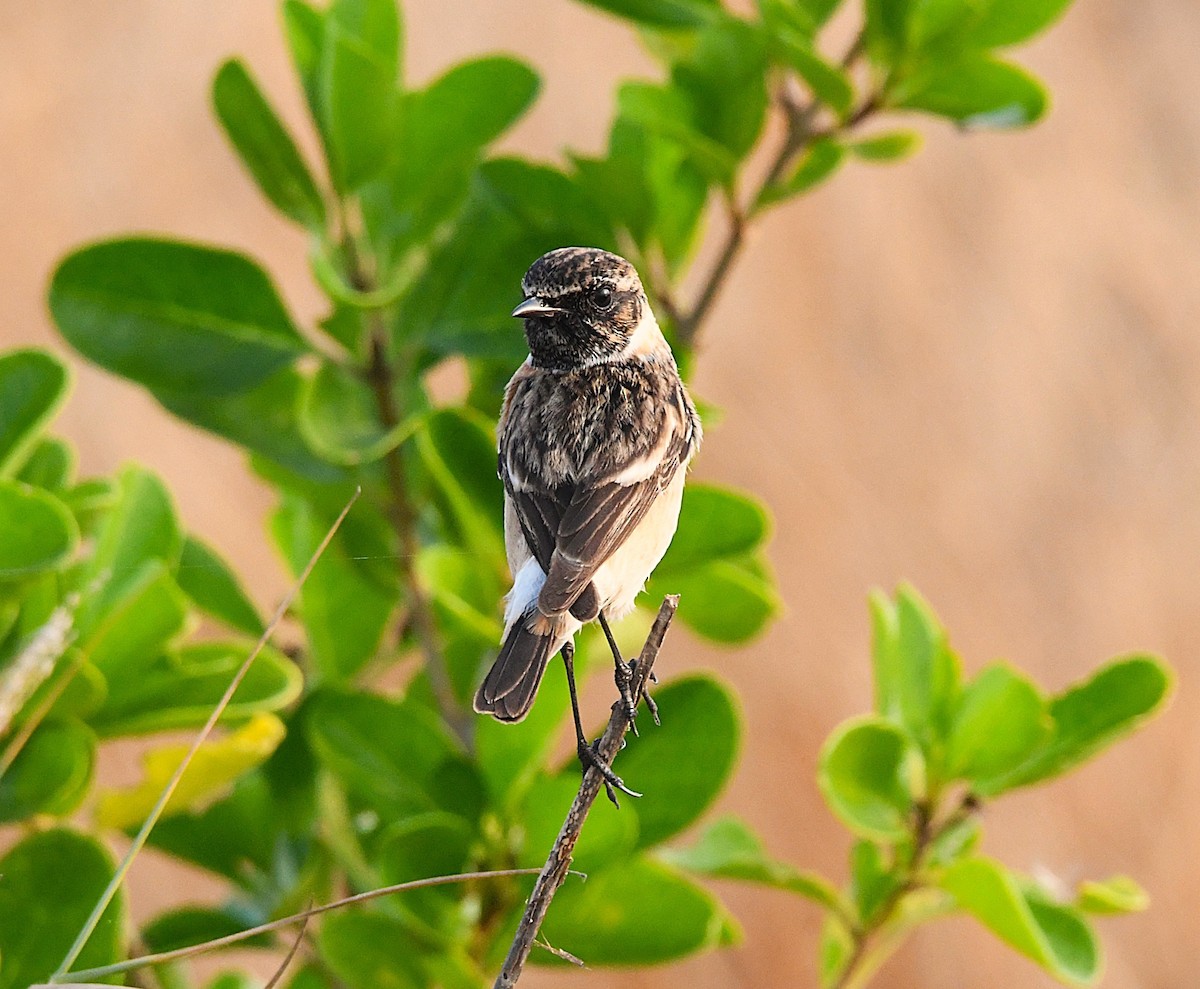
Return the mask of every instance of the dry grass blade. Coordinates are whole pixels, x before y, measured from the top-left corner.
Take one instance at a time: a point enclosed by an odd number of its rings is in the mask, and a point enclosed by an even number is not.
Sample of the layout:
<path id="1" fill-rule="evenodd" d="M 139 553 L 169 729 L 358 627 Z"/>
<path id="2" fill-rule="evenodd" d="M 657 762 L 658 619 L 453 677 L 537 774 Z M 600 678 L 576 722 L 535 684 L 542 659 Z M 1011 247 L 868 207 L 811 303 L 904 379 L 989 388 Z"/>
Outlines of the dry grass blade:
<path id="1" fill-rule="evenodd" d="M 196 945 L 139 957 L 109 965 L 67 973 L 64 977 L 79 978 L 106 978 L 144 967 L 177 960 L 231 945 L 258 935 L 285 928 L 316 915 L 401 892 L 429 887 L 500 878 L 534 875 L 540 870 L 530 868 L 456 874 L 406 882 L 363 892 L 254 927 Z M 51 982 L 58 988 L 75 984 L 59 982 L 56 975 Z"/>
<path id="2" fill-rule="evenodd" d="M 301 573 L 285 595 L 258 641 L 232 679 L 203 726 L 196 735 L 190 747 L 132 842 L 126 854 L 65 957 L 52 977 L 52 982 L 65 974 L 76 960 L 125 877 L 135 857 L 141 849 L 195 755 L 208 737 L 253 663 L 267 643 L 298 593 L 361 493 L 359 488 L 350 498 L 314 552 Z"/>

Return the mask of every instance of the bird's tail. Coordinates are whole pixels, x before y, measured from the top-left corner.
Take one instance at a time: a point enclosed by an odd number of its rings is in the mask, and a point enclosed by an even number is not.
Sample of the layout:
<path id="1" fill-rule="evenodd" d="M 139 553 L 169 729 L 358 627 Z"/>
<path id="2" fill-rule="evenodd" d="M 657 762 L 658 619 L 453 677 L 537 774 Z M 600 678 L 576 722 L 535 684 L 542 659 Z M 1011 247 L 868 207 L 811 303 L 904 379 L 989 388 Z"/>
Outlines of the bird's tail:
<path id="1" fill-rule="evenodd" d="M 554 631 L 540 633 L 529 629 L 524 621 L 518 619 L 509 630 L 496 659 L 475 696 L 473 707 L 476 712 L 490 714 L 498 720 L 505 722 L 520 722 L 529 711 L 548 662 L 560 638 Z"/>

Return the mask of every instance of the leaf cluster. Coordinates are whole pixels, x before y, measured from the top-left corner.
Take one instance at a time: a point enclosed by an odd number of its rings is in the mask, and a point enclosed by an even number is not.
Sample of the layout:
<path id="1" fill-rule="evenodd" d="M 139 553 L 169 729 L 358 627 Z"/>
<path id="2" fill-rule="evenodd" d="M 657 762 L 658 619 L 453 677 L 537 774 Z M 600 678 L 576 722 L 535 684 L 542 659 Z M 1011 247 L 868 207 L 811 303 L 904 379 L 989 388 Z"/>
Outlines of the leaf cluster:
<path id="1" fill-rule="evenodd" d="M 819 45 L 838 0 L 763 0 L 745 17 L 712 0 L 590 0 L 634 25 L 662 67 L 662 78 L 623 83 L 605 150 L 550 164 L 494 154 L 493 146 L 531 107 L 541 83 L 530 65 L 501 53 L 466 60 L 421 86 L 405 81 L 403 20 L 393 0 L 283 0 L 283 31 L 321 155 L 309 162 L 247 65 L 233 58 L 215 72 L 212 107 L 239 159 L 268 202 L 309 235 L 309 265 L 328 307 L 314 326 L 297 321 L 262 265 L 238 251 L 155 236 L 119 237 L 75 249 L 53 272 L 48 304 L 65 341 L 91 362 L 142 387 L 169 413 L 238 447 L 277 499 L 268 530 L 285 565 L 298 576 L 353 493 L 363 493 L 301 588 L 282 650 L 263 651 L 181 781 L 150 839 L 158 850 L 220 879 L 222 898 L 178 906 L 142 924 L 137 940 L 152 952 L 215 938 L 301 910 L 308 902 L 434 875 L 541 864 L 579 782 L 577 764 L 558 755 L 569 717 L 565 682 L 551 674 L 529 718 L 515 727 L 472 717 L 469 698 L 497 647 L 506 570 L 493 427 L 504 381 L 525 354 L 509 313 L 523 268 L 547 249 L 578 242 L 621 251 L 636 262 L 686 371 L 705 316 L 738 252 L 744 227 L 770 206 L 816 187 L 846 160 L 896 161 L 917 147 L 912 131 L 856 132 L 875 114 L 918 110 L 970 127 L 1030 124 L 1046 106 L 1038 83 L 995 53 L 1040 32 L 1066 5 L 1064 0 L 866 0 L 855 45 L 839 59 Z M 849 891 L 772 858 L 743 823 L 723 818 L 686 849 L 671 843 L 705 814 L 734 768 L 742 731 L 736 698 L 718 679 L 698 673 L 664 683 L 655 694 L 666 719 L 621 755 L 621 773 L 647 795 L 631 807 L 597 810 L 576 851 L 588 883 L 563 887 L 544 926 L 547 941 L 596 965 L 659 963 L 737 939 L 737 923 L 700 879 L 717 877 L 771 885 L 816 900 L 828 912 L 825 981 L 843 985 L 873 943 L 952 905 L 970 911 L 1057 975 L 1084 980 L 1095 946 L 1078 911 L 1117 912 L 1140 901 L 1131 881 L 1088 885 L 1076 906 L 1057 903 L 996 863 L 971 854 L 977 802 L 1065 771 L 1134 725 L 1162 700 L 1166 674 L 1149 659 L 1132 659 L 1055 699 L 999 666 L 966 685 L 932 617 L 911 593 L 876 605 L 877 714 L 838 731 L 822 755 L 821 784 L 834 810 L 858 836 Z M 67 369 L 48 352 L 25 350 L 0 356 L 0 821 L 34 824 L 0 859 L 0 989 L 49 977 L 113 873 L 106 840 L 141 824 L 184 755 L 176 740 L 155 738 L 137 786 L 93 790 L 97 746 L 113 739 L 197 728 L 207 719 L 265 623 L 226 562 L 184 527 L 162 482 L 142 466 L 80 480 L 71 446 L 46 432 L 67 391 Z M 428 889 L 324 917 L 289 985 L 302 989 L 481 985 L 503 955 L 530 883 L 510 877 Z M 670 550 L 649 584 L 647 601 L 680 592 L 679 618 L 704 639 L 735 645 L 760 634 L 781 606 L 764 553 L 770 517 L 750 494 L 693 482 Z M 126 903 L 117 895 L 74 964 L 99 967 L 128 954 Z M 729 236 L 692 300 L 680 289 L 713 210 L 725 210 Z M 588 632 L 579 641 L 579 668 L 608 663 Z M 155 970 L 163 987 L 189 987 L 189 972 L 175 963 Z M 747 182 L 773 132 L 784 135 L 760 181 Z M 461 384 L 449 398 L 433 386 L 435 372 L 450 368 Z M 243 976 L 225 974 L 210 989 L 243 986 Z"/>

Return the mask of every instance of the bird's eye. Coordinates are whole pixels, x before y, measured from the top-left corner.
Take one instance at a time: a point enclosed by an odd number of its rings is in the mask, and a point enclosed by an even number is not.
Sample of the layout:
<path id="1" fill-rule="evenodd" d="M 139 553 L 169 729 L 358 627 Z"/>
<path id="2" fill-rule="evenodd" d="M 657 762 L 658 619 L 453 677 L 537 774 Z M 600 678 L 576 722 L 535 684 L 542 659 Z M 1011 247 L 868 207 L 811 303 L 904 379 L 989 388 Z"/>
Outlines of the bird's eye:
<path id="1" fill-rule="evenodd" d="M 606 286 L 602 286 L 593 293 L 593 301 L 597 308 L 601 310 L 607 310 L 613 305 L 614 298 L 612 289 Z"/>

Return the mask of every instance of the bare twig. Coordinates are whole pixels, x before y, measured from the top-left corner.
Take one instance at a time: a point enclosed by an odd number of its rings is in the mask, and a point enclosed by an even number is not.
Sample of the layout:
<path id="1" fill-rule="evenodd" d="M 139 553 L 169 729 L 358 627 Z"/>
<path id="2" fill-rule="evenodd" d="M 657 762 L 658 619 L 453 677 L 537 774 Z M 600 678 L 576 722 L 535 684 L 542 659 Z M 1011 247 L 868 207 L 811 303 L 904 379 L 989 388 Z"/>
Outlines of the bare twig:
<path id="1" fill-rule="evenodd" d="M 284 958 L 267 984 L 263 989 L 273 989 L 281 980 L 303 941 L 312 913 L 306 912 L 303 917 L 292 944 Z M 311 898 L 308 904 L 307 911 L 312 911 L 312 903 Z"/>
<path id="2" fill-rule="evenodd" d="M 604 782 L 603 775 L 592 765 L 585 773 L 581 785 L 548 858 L 538 878 L 504 964 L 494 983 L 494 989 L 511 989 L 517 982 L 554 896 L 568 874 L 573 851 L 589 812 Z M 636 663 L 630 688 L 636 703 L 642 696 L 668 629 L 678 606 L 678 594 L 665 597 Z M 630 722 L 622 704 L 616 701 L 606 729 L 597 745 L 597 756 L 610 766 L 630 726 Z"/>
<path id="3" fill-rule="evenodd" d="M 400 892 L 430 887 L 535 874 L 537 870 L 528 868 L 466 873 L 416 880 L 362 892 L 251 928 L 196 945 L 139 957 L 104 966 L 52 976 L 50 982 L 55 985 L 63 985 L 65 979 L 88 979 L 105 978 L 150 965 L 156 965 L 222 948 L 259 935 L 282 929 L 320 914 Z"/>
<path id="4" fill-rule="evenodd" d="M 135 857 L 141 850 L 191 762 L 212 731 L 254 662 L 271 637 L 298 593 L 361 493 L 357 488 L 333 523 L 301 572 L 281 601 L 275 613 L 255 645 L 233 677 L 204 724 L 195 736 L 189 748 L 142 825 L 109 883 L 52 978 L 56 979 L 65 974 L 78 957 L 125 877 Z"/>

